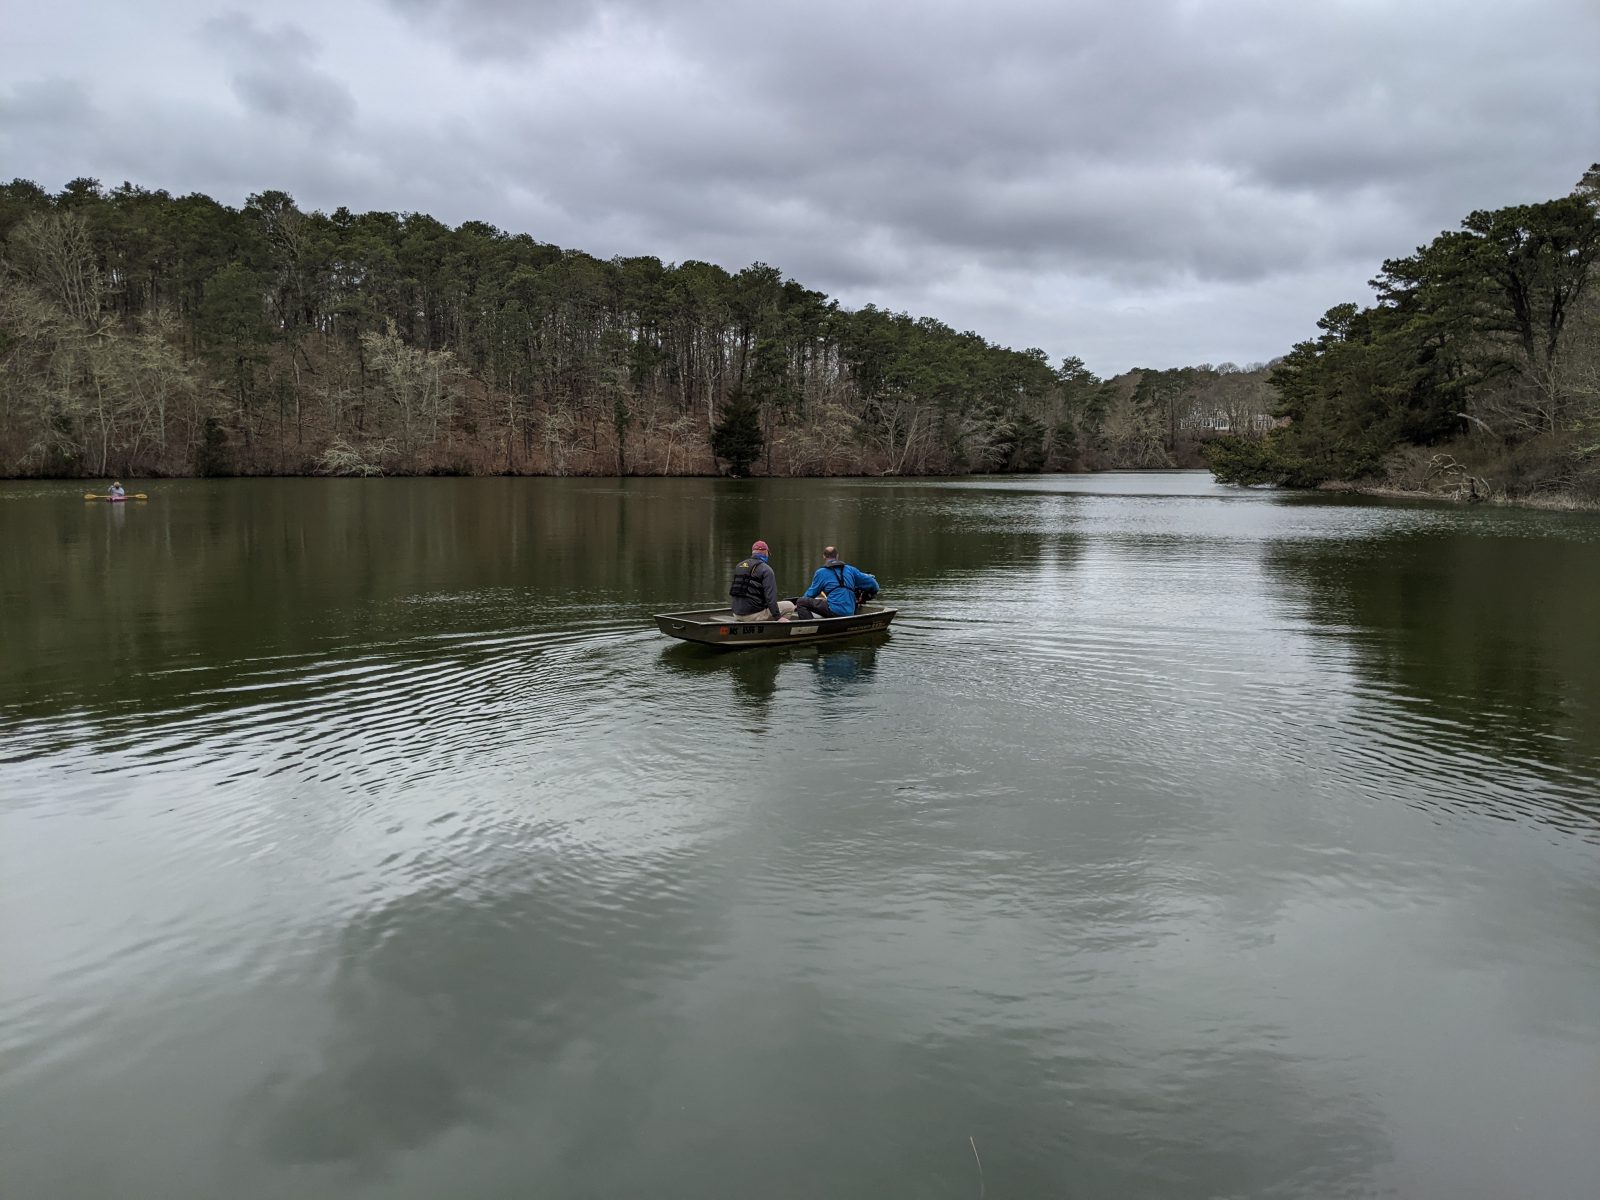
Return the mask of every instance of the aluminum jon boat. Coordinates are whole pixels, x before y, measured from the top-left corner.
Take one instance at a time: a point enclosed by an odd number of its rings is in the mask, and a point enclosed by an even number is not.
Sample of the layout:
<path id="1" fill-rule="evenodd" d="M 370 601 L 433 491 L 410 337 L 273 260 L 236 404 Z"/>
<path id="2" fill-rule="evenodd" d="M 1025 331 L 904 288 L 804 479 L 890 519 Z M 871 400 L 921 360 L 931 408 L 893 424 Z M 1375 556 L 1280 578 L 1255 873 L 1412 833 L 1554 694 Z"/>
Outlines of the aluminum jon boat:
<path id="1" fill-rule="evenodd" d="M 885 630 L 896 615 L 898 609 L 868 602 L 853 615 L 812 619 L 792 619 L 787 622 L 736 616 L 726 608 L 659 614 L 654 617 L 659 629 L 670 636 L 707 645 L 732 648 L 797 644 Z"/>

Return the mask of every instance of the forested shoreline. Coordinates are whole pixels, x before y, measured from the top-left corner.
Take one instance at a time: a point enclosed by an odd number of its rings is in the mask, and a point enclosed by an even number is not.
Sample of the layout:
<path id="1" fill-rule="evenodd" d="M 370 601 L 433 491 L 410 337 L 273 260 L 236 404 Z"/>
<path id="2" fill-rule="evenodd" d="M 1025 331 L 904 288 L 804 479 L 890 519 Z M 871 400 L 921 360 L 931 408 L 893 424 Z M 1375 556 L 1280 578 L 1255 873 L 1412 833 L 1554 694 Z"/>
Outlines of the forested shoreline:
<path id="1" fill-rule="evenodd" d="M 76 179 L 55 195 L 24 179 L 0 188 L 0 475 L 64 477 L 290 474 L 913 474 L 1200 466 L 1204 442 L 1225 430 L 1259 433 L 1271 424 L 1265 369 L 1224 364 L 1096 378 L 1077 357 L 1052 365 L 1043 351 L 1007 349 L 934 320 L 868 307 L 852 311 L 760 262 L 734 273 L 711 263 L 638 257 L 603 260 L 474 221 L 452 228 L 423 214 L 302 211 L 285 192 L 254 194 L 237 210 L 210 198 Z"/>
<path id="2" fill-rule="evenodd" d="M 1600 189 L 1599 164 L 1591 167 L 1570 195 L 1544 202 L 1476 212 L 1411 255 L 1385 261 L 1372 284 L 1378 299 L 1371 305 L 1337 304 L 1319 322 L 1321 336 L 1294 346 L 1269 375 L 1281 426 L 1261 440 L 1218 439 L 1206 448 L 1213 471 L 1224 482 L 1339 488 L 1558 505 L 1600 503 Z"/>
<path id="3" fill-rule="evenodd" d="M 759 262 L 734 273 L 709 262 L 596 257 L 474 221 L 452 228 L 423 214 L 302 211 L 285 192 L 261 192 L 236 209 L 209 198 L 76 179 L 55 195 L 24 179 L 0 187 L 0 476 L 21 477 L 442 474 L 615 475 L 902 475 L 1209 466 L 1222 482 L 1394 490 L 1476 499 L 1600 502 L 1600 182 L 1599 165 L 1565 198 L 1471 214 L 1458 229 L 1380 267 L 1373 305 L 1337 304 L 1318 322 L 1322 333 L 1270 364 L 1139 370 L 1100 380 L 1073 356 L 1053 366 L 1041 349 L 1012 350 L 922 316 L 843 305 Z"/>

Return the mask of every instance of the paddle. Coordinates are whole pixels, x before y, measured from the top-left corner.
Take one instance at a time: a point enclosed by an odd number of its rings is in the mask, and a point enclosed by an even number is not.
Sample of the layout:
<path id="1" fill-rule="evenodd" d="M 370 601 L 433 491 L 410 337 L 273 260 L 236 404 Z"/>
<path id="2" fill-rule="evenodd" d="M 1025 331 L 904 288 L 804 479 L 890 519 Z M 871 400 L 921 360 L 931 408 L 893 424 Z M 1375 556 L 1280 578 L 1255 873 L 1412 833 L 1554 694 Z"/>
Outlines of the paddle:
<path id="1" fill-rule="evenodd" d="M 114 499 L 106 494 L 96 493 L 84 494 L 84 499 L 88 501 L 109 501 Z M 127 500 L 148 500 L 148 495 L 143 493 L 128 494 L 121 498 Z"/>

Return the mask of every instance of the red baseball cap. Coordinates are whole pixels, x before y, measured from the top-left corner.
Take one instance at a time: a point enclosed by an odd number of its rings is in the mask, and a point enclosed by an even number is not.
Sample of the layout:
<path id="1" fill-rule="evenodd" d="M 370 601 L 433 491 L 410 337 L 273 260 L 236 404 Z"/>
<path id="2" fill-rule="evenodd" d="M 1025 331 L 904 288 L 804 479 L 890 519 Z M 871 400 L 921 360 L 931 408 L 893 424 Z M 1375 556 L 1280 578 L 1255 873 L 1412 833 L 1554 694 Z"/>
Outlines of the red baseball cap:
<path id="1" fill-rule="evenodd" d="M 752 544 L 751 551 L 752 554 L 770 554 L 768 544 L 763 540 L 757 540 Z"/>

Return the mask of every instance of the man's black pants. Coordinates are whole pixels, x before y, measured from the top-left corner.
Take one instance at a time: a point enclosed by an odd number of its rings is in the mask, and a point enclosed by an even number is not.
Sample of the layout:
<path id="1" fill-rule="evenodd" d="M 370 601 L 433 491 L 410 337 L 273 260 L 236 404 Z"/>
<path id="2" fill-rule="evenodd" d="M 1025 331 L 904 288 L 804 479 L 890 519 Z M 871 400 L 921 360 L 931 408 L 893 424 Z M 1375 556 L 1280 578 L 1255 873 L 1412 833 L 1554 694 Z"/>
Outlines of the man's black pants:
<path id="1" fill-rule="evenodd" d="M 820 595 L 815 598 L 798 597 L 795 602 L 798 614 L 803 613 L 808 616 L 825 618 L 833 616 L 826 595 Z"/>

